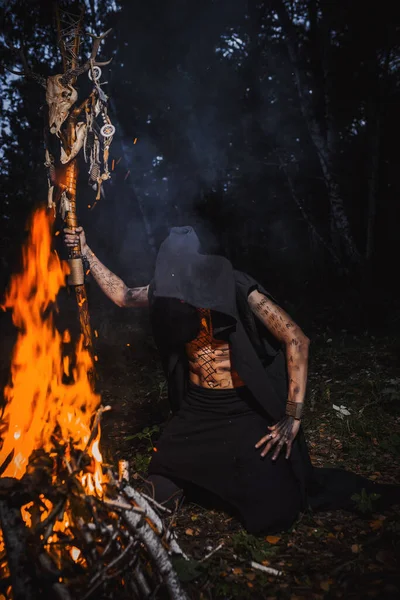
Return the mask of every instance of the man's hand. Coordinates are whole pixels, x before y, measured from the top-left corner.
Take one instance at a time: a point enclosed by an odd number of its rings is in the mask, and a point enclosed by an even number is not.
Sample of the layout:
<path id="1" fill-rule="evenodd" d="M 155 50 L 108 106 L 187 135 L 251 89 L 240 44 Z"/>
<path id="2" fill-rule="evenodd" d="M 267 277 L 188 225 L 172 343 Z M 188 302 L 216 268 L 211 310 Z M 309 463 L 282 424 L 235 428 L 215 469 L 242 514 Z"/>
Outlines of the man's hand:
<path id="1" fill-rule="evenodd" d="M 294 419 L 293 417 L 285 415 L 279 422 L 272 426 L 269 426 L 270 433 L 265 436 L 258 441 L 255 447 L 259 448 L 265 444 L 267 444 L 260 454 L 264 458 L 272 448 L 276 445 L 275 451 L 271 459 L 275 461 L 285 443 L 287 445 L 285 458 L 289 458 L 293 442 L 300 428 L 300 420 Z"/>
<path id="2" fill-rule="evenodd" d="M 83 255 L 84 255 L 88 248 L 85 233 L 82 227 L 78 227 L 74 230 L 68 228 L 64 228 L 64 240 L 65 244 L 68 248 L 72 248 L 80 242 L 81 251 Z"/>

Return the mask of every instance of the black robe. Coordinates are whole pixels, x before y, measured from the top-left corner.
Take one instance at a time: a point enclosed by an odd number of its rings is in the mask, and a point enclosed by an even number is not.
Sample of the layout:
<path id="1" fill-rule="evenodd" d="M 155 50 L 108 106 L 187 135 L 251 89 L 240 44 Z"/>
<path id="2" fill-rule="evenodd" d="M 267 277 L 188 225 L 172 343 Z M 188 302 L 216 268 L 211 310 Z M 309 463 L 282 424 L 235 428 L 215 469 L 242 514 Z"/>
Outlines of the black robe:
<path id="1" fill-rule="evenodd" d="M 159 441 L 149 469 L 150 473 L 162 475 L 183 484 L 190 482 L 217 495 L 237 512 L 248 530 L 252 532 L 276 531 L 290 526 L 300 511 L 308 507 L 315 509 L 354 508 L 351 496 L 364 488 L 369 492 L 375 492 L 392 501 L 399 500 L 398 487 L 381 486 L 355 474 L 338 469 L 317 469 L 312 466 L 302 428 L 296 436 L 289 461 L 284 458 L 283 451 L 276 461 L 271 461 L 271 453 L 263 459 L 253 445 L 268 432 L 267 426 L 284 417 L 288 390 L 286 359 L 279 343 L 253 314 L 248 303 L 248 296 L 255 289 L 267 296 L 271 296 L 260 284 L 247 274 L 234 270 L 229 261 L 221 257 L 200 254 L 197 236 L 191 228 L 176 228 L 162 245 L 157 260 L 155 275 L 149 289 L 150 313 L 154 334 L 168 382 L 168 394 L 174 416 L 168 424 Z M 189 375 L 185 344 L 196 336 L 192 326 L 193 320 L 190 311 L 193 307 L 210 309 L 215 318 L 214 336 L 229 340 L 232 366 L 246 385 L 246 389 L 237 391 L 201 390 L 189 385 Z"/>

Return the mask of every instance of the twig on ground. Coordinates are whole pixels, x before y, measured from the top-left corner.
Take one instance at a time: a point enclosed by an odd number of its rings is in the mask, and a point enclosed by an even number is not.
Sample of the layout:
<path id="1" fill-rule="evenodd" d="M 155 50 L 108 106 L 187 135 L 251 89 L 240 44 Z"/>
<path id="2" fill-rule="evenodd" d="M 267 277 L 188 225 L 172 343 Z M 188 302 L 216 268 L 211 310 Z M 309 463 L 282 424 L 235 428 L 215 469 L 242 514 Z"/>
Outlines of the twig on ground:
<path id="1" fill-rule="evenodd" d="M 166 507 L 156 501 L 155 499 L 148 495 L 142 492 L 141 495 L 150 503 L 158 509 L 163 512 L 165 512 L 171 514 L 172 514 L 172 511 Z"/>
<path id="2" fill-rule="evenodd" d="M 207 560 L 224 546 L 224 542 L 222 542 L 216 547 L 212 550 L 199 561 L 199 563 L 202 563 L 206 561 Z"/>
<path id="3" fill-rule="evenodd" d="M 273 568 L 265 566 L 254 561 L 250 562 L 251 567 L 265 572 L 271 575 L 278 576 L 282 576 L 284 572 Z"/>

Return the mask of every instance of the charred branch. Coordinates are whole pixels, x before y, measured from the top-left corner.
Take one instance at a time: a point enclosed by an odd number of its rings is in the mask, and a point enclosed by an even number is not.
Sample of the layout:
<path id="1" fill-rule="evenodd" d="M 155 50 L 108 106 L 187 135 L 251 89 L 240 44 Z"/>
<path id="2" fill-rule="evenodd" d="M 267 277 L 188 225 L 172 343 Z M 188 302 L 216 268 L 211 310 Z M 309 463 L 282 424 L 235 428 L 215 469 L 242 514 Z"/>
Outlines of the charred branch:
<path id="1" fill-rule="evenodd" d="M 34 572 L 32 566 L 32 562 L 29 557 L 28 552 L 28 539 L 27 530 L 21 516 L 20 508 L 10 505 L 7 499 L 0 497 L 0 524 L 3 534 L 4 542 L 7 555 L 7 560 L 10 573 L 10 579 L 13 591 L 13 596 L 14 600 L 35 600 L 37 597 L 35 590 Z"/>
<path id="2" fill-rule="evenodd" d="M 54 447 L 50 455 L 42 451 L 36 453 L 29 462 L 27 472 L 21 480 L 5 477 L 0 479 L 0 525 L 6 549 L 5 553 L 14 599 L 35 600 L 34 590 L 39 589 L 57 599 L 68 600 L 77 597 L 88 599 L 115 592 L 120 597 L 138 599 L 154 595 L 161 587 L 171 599 L 187 600 L 171 561 L 171 556 L 177 554 L 186 558 L 168 524 L 169 511 L 131 486 L 125 478 L 121 481 L 109 467 L 103 469 L 103 493 L 91 491 L 84 482 L 86 476 L 93 475 L 93 466 L 89 451 L 92 441 L 83 452 L 54 439 Z M 91 440 L 95 439 L 101 415 L 104 410 L 103 406 L 96 414 L 93 422 Z M 30 516 L 26 527 L 22 518 L 28 512 Z M 21 513 L 22 502 L 26 506 Z M 26 555 L 30 551 L 30 562 Z M 35 573 L 35 587 L 32 579 Z"/>

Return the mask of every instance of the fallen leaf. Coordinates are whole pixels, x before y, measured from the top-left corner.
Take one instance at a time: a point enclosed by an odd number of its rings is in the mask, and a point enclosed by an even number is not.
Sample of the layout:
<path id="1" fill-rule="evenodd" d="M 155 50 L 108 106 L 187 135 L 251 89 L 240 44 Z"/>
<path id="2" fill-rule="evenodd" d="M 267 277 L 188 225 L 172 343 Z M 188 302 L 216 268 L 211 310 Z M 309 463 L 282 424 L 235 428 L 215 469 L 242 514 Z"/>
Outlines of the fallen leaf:
<path id="1" fill-rule="evenodd" d="M 246 579 L 250 580 L 248 581 L 252 581 L 256 578 L 256 574 L 253 572 L 249 572 L 245 574 Z"/>
<path id="2" fill-rule="evenodd" d="M 191 519 L 192 521 L 196 521 L 198 519 L 198 515 L 196 514 L 192 514 Z"/>
<path id="3" fill-rule="evenodd" d="M 330 579 L 323 581 L 320 584 L 321 589 L 328 592 L 333 581 Z"/>
<path id="4" fill-rule="evenodd" d="M 243 572 L 242 568 L 238 567 L 232 569 L 232 573 L 235 575 L 242 575 L 243 573 Z"/>
<path id="5" fill-rule="evenodd" d="M 187 530 L 186 528 L 185 534 L 189 536 L 193 536 L 194 534 L 193 529 L 189 528 Z"/>
<path id="6" fill-rule="evenodd" d="M 264 560 L 260 563 L 265 566 L 269 566 L 270 565 L 270 561 L 266 560 Z"/>
<path id="7" fill-rule="evenodd" d="M 247 585 L 249 588 L 253 588 L 254 587 L 252 583 L 249 581 L 248 580 Z"/>
<path id="8" fill-rule="evenodd" d="M 279 536 L 268 536 L 265 538 L 268 543 L 272 544 L 276 544 L 280 541 L 281 537 Z"/>
<path id="9" fill-rule="evenodd" d="M 353 544 L 351 547 L 351 551 L 356 554 L 360 552 L 360 546 L 357 544 Z"/>
<path id="10" fill-rule="evenodd" d="M 369 522 L 370 527 L 374 530 L 376 530 L 382 527 L 383 523 L 381 520 L 377 519 L 376 520 Z"/>

